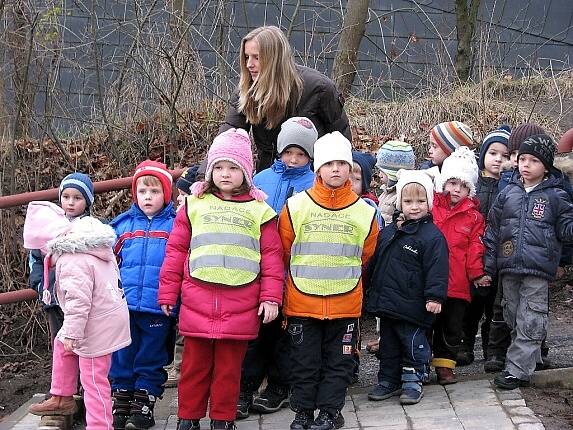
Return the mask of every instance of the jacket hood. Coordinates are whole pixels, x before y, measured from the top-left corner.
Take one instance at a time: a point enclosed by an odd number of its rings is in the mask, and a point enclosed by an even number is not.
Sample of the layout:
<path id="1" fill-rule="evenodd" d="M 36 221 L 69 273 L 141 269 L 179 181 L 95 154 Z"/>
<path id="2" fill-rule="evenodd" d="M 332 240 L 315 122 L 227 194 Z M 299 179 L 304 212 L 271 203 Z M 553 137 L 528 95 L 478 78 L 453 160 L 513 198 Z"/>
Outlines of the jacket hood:
<path id="1" fill-rule="evenodd" d="M 303 166 L 297 167 L 289 167 L 280 159 L 276 159 L 272 166 L 271 165 L 272 170 L 276 173 L 281 173 L 286 176 L 293 177 L 301 176 L 312 170 L 310 168 L 311 164 L 310 162 Z"/>
<path id="2" fill-rule="evenodd" d="M 96 256 L 102 259 L 107 260 L 113 257 L 112 247 L 116 240 L 116 235 L 113 228 L 92 217 L 85 217 L 73 222 L 69 232 L 50 241 L 47 245 L 47 249 L 50 254 L 59 255 L 66 253 L 88 253 Z"/>

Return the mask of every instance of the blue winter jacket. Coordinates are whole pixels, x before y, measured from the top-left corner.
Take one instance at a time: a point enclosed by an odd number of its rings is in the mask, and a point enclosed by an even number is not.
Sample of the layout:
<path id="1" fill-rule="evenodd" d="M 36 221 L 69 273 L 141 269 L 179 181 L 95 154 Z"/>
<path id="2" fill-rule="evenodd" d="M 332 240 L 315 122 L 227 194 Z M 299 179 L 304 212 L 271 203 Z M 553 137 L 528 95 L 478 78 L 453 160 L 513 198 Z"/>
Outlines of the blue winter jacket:
<path id="1" fill-rule="evenodd" d="M 117 216 L 110 224 L 114 229 L 118 238 L 114 247 L 114 251 L 118 259 L 122 284 L 130 311 L 138 311 L 159 314 L 163 314 L 157 301 L 157 294 L 159 286 L 159 277 L 160 269 L 164 259 L 166 245 L 176 214 L 171 201 L 163 210 L 150 219 L 142 211 L 134 202 L 129 210 Z"/>
<path id="2" fill-rule="evenodd" d="M 555 277 L 562 249 L 562 242 L 573 242 L 573 203 L 564 188 L 563 174 L 557 170 L 552 171 L 549 177 L 528 193 L 525 190 L 519 173 L 516 169 L 507 186 L 500 192 L 489 213 L 487 225 L 483 241 L 486 247 L 484 270 L 490 276 L 507 274 L 529 275 L 551 280 Z"/>
<path id="3" fill-rule="evenodd" d="M 268 195 L 266 202 L 274 209 L 276 213 L 280 213 L 288 198 L 295 194 L 309 189 L 313 184 L 315 176 L 310 167 L 310 163 L 302 167 L 288 168 L 284 162 L 277 158 L 272 166 L 256 174 L 253 179 L 254 184 Z"/>
<path id="4" fill-rule="evenodd" d="M 365 282 L 368 286 L 365 311 L 374 315 L 407 321 L 418 326 L 430 328 L 434 320 L 434 315 L 426 310 L 426 303 L 430 300 L 443 303 L 447 297 L 449 266 L 447 243 L 443 235 L 431 220 L 433 216 L 429 215 L 419 220 L 405 221 L 399 230 L 395 222 L 389 225 L 380 233 L 375 253 L 371 260 L 365 275 Z"/>

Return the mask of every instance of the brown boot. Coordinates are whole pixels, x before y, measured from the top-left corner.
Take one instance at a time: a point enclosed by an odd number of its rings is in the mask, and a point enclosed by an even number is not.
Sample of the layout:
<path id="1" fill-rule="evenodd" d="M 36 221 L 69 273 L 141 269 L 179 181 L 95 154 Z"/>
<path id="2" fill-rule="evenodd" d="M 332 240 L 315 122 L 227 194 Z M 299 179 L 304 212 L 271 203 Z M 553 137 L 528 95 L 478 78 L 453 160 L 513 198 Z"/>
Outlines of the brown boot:
<path id="1" fill-rule="evenodd" d="M 41 416 L 46 415 L 73 415 L 77 410 L 77 406 L 73 396 L 61 396 L 53 395 L 52 397 L 39 403 L 29 405 L 28 412 L 32 414 Z"/>
<path id="2" fill-rule="evenodd" d="M 439 384 L 444 385 L 453 384 L 457 382 L 457 380 L 455 375 L 453 371 L 453 369 L 444 367 L 436 367 L 437 380 Z"/>

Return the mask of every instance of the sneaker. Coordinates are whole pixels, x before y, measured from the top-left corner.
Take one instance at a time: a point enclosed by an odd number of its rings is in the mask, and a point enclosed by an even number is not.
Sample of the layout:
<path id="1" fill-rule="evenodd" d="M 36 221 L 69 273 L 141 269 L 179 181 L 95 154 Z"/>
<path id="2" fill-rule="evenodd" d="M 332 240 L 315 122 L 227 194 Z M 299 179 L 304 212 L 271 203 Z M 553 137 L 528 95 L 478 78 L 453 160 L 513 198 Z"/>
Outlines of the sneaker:
<path id="1" fill-rule="evenodd" d="M 461 366 L 466 366 L 472 364 L 474 360 L 474 354 L 470 352 L 466 351 L 459 351 L 456 357 L 456 365 Z"/>
<path id="2" fill-rule="evenodd" d="M 503 358 L 493 355 L 486 360 L 484 364 L 484 371 L 488 373 L 494 373 L 503 371 L 505 366 L 505 361 Z"/>
<path id="3" fill-rule="evenodd" d="M 153 412 L 155 401 L 155 396 L 148 394 L 147 390 L 139 389 L 134 392 L 134 398 L 131 404 L 131 415 L 125 425 L 125 430 L 144 430 L 153 427 L 155 423 Z"/>
<path id="4" fill-rule="evenodd" d="M 39 403 L 33 404 L 28 407 L 28 412 L 32 414 L 40 416 L 49 415 L 73 415 L 77 412 L 78 408 L 73 396 L 62 396 L 52 395 L 50 398 Z"/>
<path id="5" fill-rule="evenodd" d="M 166 388 L 173 388 L 178 386 L 178 384 L 180 377 L 180 370 L 174 366 L 168 370 L 167 375 L 167 379 L 163 386 Z"/>
<path id="6" fill-rule="evenodd" d="M 494 383 L 497 387 L 502 389 L 511 390 L 515 389 L 519 387 L 529 387 L 529 381 L 520 379 L 514 376 L 508 371 L 504 371 L 500 374 L 494 378 Z"/>
<path id="7" fill-rule="evenodd" d="M 115 390 L 112 394 L 112 398 L 113 404 L 112 408 L 113 420 L 113 426 L 115 430 L 125 430 L 125 425 L 131 414 L 131 403 L 133 400 L 133 393 L 126 390 L 120 390 Z"/>
<path id="8" fill-rule="evenodd" d="M 289 392 L 288 388 L 275 385 L 268 385 L 260 395 L 255 397 L 252 403 L 252 409 L 262 413 L 270 413 L 275 412 L 285 407 L 289 407 Z"/>
<path id="9" fill-rule="evenodd" d="M 211 420 L 211 424 L 210 426 L 211 430 L 234 430 L 237 428 L 235 425 L 234 421 Z"/>
<path id="10" fill-rule="evenodd" d="M 177 430 L 200 430 L 200 420 L 195 420 L 180 419 L 178 422 L 177 426 Z"/>
<path id="11" fill-rule="evenodd" d="M 418 373 L 415 368 L 405 367 L 403 369 L 401 378 L 402 382 L 400 400 L 400 404 L 407 405 L 417 404 L 423 396 L 422 376 L 422 372 Z"/>
<path id="12" fill-rule="evenodd" d="M 457 380 L 455 375 L 453 371 L 453 369 L 444 367 L 436 367 L 437 381 L 440 385 L 447 385 L 457 383 Z"/>
<path id="13" fill-rule="evenodd" d="M 303 410 L 296 412 L 295 418 L 290 425 L 290 430 L 304 430 L 309 429 L 314 422 L 314 411 L 306 410 Z"/>
<path id="14" fill-rule="evenodd" d="M 373 390 L 368 393 L 368 399 L 374 401 L 379 401 L 387 399 L 401 394 L 401 387 L 398 385 L 393 385 L 386 381 L 382 381 L 375 386 Z"/>
<path id="15" fill-rule="evenodd" d="M 321 410 L 318 416 L 315 420 L 313 424 L 308 428 L 311 430 L 327 430 L 338 429 L 344 426 L 345 422 L 344 418 L 340 411 L 338 411 L 334 414 L 324 410 Z"/>
<path id="16" fill-rule="evenodd" d="M 249 411 L 253 403 L 253 392 L 240 392 L 238 402 L 237 404 L 236 419 L 243 419 L 249 417 Z"/>

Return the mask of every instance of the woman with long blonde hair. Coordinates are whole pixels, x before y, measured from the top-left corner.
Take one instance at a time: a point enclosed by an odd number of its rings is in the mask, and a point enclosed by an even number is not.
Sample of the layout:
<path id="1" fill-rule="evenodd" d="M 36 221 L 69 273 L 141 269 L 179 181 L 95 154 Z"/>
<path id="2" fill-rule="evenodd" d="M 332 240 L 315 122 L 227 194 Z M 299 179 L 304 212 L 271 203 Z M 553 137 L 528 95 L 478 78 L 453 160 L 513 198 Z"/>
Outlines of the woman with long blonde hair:
<path id="1" fill-rule="evenodd" d="M 344 99 L 336 88 L 334 82 L 316 70 L 295 64 L 293 54 L 289 43 L 283 32 L 275 26 L 263 26 L 253 30 L 242 39 L 240 49 L 240 79 L 237 91 L 233 94 L 225 121 L 221 126 L 220 132 L 233 128 L 252 129 L 258 156 L 257 171 L 261 171 L 271 165 L 276 155 L 276 143 L 281 124 L 287 119 L 294 116 L 304 116 L 311 119 L 317 129 L 319 137 L 333 131 L 340 131 L 351 141 L 351 134 L 348 119 L 343 107 Z"/>

